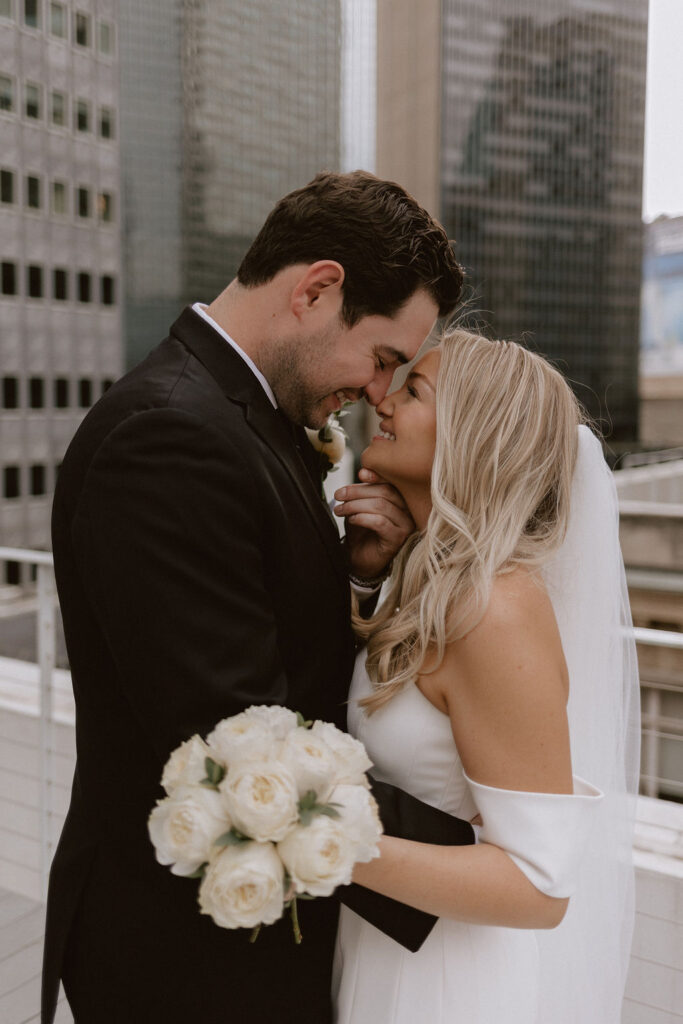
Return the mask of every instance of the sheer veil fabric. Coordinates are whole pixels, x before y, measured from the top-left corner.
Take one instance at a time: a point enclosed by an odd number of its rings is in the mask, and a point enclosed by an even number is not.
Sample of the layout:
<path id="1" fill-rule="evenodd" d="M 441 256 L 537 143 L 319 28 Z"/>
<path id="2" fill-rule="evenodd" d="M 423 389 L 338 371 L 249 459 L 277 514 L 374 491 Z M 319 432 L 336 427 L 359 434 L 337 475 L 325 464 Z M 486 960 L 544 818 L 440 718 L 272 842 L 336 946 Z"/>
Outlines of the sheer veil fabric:
<path id="1" fill-rule="evenodd" d="M 573 773 L 589 780 L 605 794 L 598 821 L 582 863 L 576 894 L 572 897 L 564 921 L 556 930 L 539 932 L 541 1000 L 539 1020 L 600 1024 L 619 1024 L 632 935 L 634 915 L 634 877 L 632 847 L 640 752 L 640 716 L 638 671 L 624 568 L 619 544 L 618 505 L 615 485 L 597 439 L 586 426 L 580 426 L 578 454 L 572 485 L 569 528 L 564 543 L 542 572 L 558 622 L 570 678 L 569 717 Z"/>

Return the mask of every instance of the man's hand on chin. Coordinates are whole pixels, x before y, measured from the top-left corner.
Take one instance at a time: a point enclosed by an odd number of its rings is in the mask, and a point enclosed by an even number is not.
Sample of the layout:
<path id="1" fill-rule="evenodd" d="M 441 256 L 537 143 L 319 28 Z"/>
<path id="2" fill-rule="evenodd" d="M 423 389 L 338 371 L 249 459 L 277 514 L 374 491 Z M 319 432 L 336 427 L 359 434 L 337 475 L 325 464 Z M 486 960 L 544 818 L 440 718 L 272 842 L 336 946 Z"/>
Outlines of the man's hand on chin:
<path id="1" fill-rule="evenodd" d="M 334 513 L 346 521 L 346 542 L 352 574 L 359 581 L 380 581 L 386 574 L 394 558 L 407 539 L 417 528 L 400 493 L 392 486 L 371 470 L 361 468 L 359 472 L 359 483 L 346 486 L 335 491 L 335 499 L 341 503 L 335 506 Z"/>

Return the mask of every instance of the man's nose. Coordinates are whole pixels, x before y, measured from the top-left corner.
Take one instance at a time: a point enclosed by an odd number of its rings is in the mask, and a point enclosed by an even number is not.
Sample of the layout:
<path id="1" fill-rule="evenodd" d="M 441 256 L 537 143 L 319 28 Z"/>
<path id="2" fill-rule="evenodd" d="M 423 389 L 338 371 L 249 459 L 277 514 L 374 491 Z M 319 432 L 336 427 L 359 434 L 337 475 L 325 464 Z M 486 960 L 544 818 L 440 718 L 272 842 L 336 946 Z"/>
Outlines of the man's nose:
<path id="1" fill-rule="evenodd" d="M 364 395 L 369 404 L 378 407 L 385 397 L 391 384 L 394 374 L 394 370 L 388 368 L 375 376 L 371 382 L 364 388 Z"/>

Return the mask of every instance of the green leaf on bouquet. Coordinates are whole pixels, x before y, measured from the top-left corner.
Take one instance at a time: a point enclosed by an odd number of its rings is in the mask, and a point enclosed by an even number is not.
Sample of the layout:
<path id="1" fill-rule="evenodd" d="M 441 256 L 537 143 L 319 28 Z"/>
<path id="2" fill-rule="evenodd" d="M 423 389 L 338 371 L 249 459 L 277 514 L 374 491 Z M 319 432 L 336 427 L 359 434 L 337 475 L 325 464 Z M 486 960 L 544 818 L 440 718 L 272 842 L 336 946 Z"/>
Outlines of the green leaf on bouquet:
<path id="1" fill-rule="evenodd" d="M 216 762 L 210 757 L 205 757 L 205 765 L 206 777 L 200 783 L 211 788 L 217 789 L 225 774 L 225 770 L 222 765 Z"/>
<path id="2" fill-rule="evenodd" d="M 298 710 L 296 713 L 298 727 L 309 728 L 313 725 L 313 721 L 304 719 L 304 716 Z"/>
<path id="3" fill-rule="evenodd" d="M 208 866 L 208 862 L 204 862 L 198 869 L 192 873 L 186 876 L 186 877 L 195 879 L 204 877 L 206 870 Z"/>
<path id="4" fill-rule="evenodd" d="M 298 806 L 301 825 L 308 826 L 316 815 L 321 814 L 336 818 L 340 816 L 337 808 L 341 805 L 333 803 L 322 804 L 317 802 L 317 793 L 313 790 L 309 790 L 299 801 Z"/>
<path id="5" fill-rule="evenodd" d="M 234 846 L 251 841 L 249 837 L 243 834 L 233 827 L 231 829 L 220 836 L 214 841 L 214 845 L 221 847 Z"/>
<path id="6" fill-rule="evenodd" d="M 342 805 L 334 803 L 328 803 L 321 805 L 317 804 L 315 808 L 315 813 L 322 814 L 335 818 L 339 818 L 341 813 L 336 809 Z"/>

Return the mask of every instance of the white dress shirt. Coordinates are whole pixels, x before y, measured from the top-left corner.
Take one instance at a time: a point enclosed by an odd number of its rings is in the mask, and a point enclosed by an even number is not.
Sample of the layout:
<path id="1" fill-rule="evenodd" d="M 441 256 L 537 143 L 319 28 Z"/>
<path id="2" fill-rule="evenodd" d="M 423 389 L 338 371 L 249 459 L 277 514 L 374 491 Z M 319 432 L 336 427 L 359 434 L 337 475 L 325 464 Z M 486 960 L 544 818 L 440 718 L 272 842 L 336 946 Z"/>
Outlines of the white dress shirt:
<path id="1" fill-rule="evenodd" d="M 248 366 L 263 388 L 274 408 L 278 407 L 274 394 L 267 380 L 252 360 L 235 341 L 232 337 L 225 332 L 220 326 L 206 311 L 206 305 L 198 302 L 193 304 L 192 309 L 199 315 L 227 342 L 231 345 Z"/>

